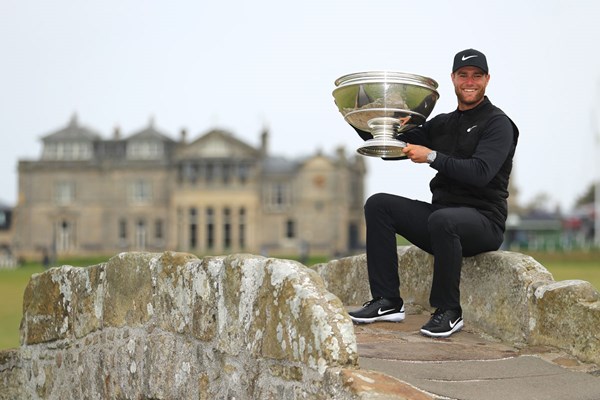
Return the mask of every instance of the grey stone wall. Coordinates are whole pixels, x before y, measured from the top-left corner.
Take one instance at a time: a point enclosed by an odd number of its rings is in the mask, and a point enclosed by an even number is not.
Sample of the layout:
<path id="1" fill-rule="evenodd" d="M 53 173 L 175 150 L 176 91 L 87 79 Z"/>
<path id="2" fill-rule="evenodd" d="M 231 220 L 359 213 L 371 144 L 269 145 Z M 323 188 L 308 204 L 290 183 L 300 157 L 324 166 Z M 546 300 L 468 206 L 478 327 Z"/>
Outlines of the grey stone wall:
<path id="1" fill-rule="evenodd" d="M 555 282 L 551 274 L 544 267 L 531 257 L 518 253 L 503 251 L 495 251 L 463 259 L 461 286 L 461 298 L 465 321 L 469 326 L 491 336 L 510 343 L 536 345 L 551 345 L 564 350 L 584 361 L 600 363 L 600 293 L 588 282 L 576 280 Z M 369 289 L 365 255 L 330 261 L 313 267 L 322 276 L 328 289 L 348 305 L 358 305 L 371 298 Z M 408 306 L 418 310 L 429 309 L 429 296 L 433 266 L 433 257 L 413 246 L 400 246 L 398 250 L 401 285 L 401 294 Z"/>
<path id="2" fill-rule="evenodd" d="M 106 263 L 86 268 L 64 266 L 33 276 L 25 292 L 20 349 L 0 353 L 0 397 L 4 399 L 235 399 L 357 398 L 347 381 L 357 367 L 356 342 L 352 325 L 339 299 L 325 290 L 322 280 L 315 272 L 296 262 L 244 255 L 198 259 L 191 255 L 179 253 L 125 253 L 114 257 Z"/>
<path id="3" fill-rule="evenodd" d="M 370 298 L 365 255 L 333 260 L 310 269 L 296 262 L 249 255 L 197 258 L 191 254 L 166 252 L 161 254 L 122 253 L 105 263 L 85 268 L 63 266 L 32 277 L 25 291 L 20 348 L 0 352 L 0 399 L 332 399 L 347 400 L 429 398 L 422 393 L 398 394 L 399 381 L 389 376 L 359 369 L 354 329 L 343 305 L 358 305 Z M 581 281 L 555 282 L 549 272 L 532 258 L 521 254 L 499 251 L 464 259 L 461 287 L 464 316 L 469 327 L 502 340 L 527 345 L 551 345 L 562 349 L 585 361 L 600 363 L 600 294 L 589 283 Z M 413 247 L 398 247 L 401 292 L 411 313 L 427 309 L 433 257 Z"/>

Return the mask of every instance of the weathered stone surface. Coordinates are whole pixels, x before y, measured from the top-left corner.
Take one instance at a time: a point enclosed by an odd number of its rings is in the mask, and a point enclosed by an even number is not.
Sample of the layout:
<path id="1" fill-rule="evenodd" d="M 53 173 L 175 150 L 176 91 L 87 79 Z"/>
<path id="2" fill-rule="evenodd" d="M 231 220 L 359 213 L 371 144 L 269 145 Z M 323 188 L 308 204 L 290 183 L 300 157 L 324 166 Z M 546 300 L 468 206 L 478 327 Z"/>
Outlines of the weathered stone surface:
<path id="1" fill-rule="evenodd" d="M 461 289 L 461 299 L 465 317 L 479 329 L 493 336 L 512 342 L 526 342 L 529 331 L 530 297 L 537 286 L 552 282 L 552 275 L 531 257 L 517 253 L 499 251 L 480 254 L 475 257 L 464 258 L 462 270 Z M 371 298 L 368 282 L 365 256 L 361 255 L 318 265 L 314 267 L 324 278 L 327 288 L 347 304 L 358 305 Z M 413 246 L 400 246 L 398 250 L 401 295 L 407 305 L 423 309 L 429 309 L 429 299 L 433 270 L 433 256 Z"/>
<path id="2" fill-rule="evenodd" d="M 21 325 L 21 342 L 27 344 L 34 344 L 66 338 L 71 333 L 73 322 L 72 315 L 73 311 L 72 307 L 73 293 L 70 282 L 73 276 L 77 274 L 72 267 L 65 266 L 53 269 L 45 273 L 33 275 L 25 291 L 23 305 L 23 317 Z"/>
<path id="3" fill-rule="evenodd" d="M 21 359 L 19 351 L 15 349 L 5 350 L 0 351 L 0 399 L 17 399 L 22 398 L 21 384 L 24 380 L 24 372 L 21 363 Z"/>
<path id="4" fill-rule="evenodd" d="M 398 248 L 399 272 L 401 287 L 401 295 L 408 304 L 415 305 L 429 309 L 429 295 L 432 281 L 433 267 L 433 257 L 427 253 L 413 246 L 402 246 Z"/>
<path id="5" fill-rule="evenodd" d="M 342 373 L 347 384 L 353 388 L 353 391 L 365 399 L 376 400 L 436 400 L 433 396 L 417 389 L 413 386 L 400 380 L 381 373 L 367 370 L 343 370 Z"/>
<path id="6" fill-rule="evenodd" d="M 371 299 L 368 276 L 366 255 L 362 254 L 337 260 L 333 260 L 327 263 L 319 264 L 311 267 L 322 276 L 328 290 L 341 299 L 344 304 L 351 305 L 360 305 Z M 399 265 L 403 266 L 399 270 L 401 285 L 401 294 L 407 304 L 428 307 L 429 290 L 431 285 L 432 265 L 432 256 L 411 246 L 399 246 L 398 251 Z"/>
<path id="7" fill-rule="evenodd" d="M 359 369 L 355 332 L 341 300 L 356 305 L 370 299 L 365 255 L 336 260 L 309 269 L 296 262 L 243 254 L 199 259 L 191 254 L 166 252 L 161 254 L 125 253 L 115 256 L 106 263 L 86 268 L 63 266 L 32 277 L 25 294 L 20 350 L 0 352 L 0 399 L 100 399 L 165 398 L 198 399 L 256 399 L 425 399 L 429 396 L 391 377 Z M 560 348 L 586 361 L 600 363 L 600 295 L 589 283 L 580 281 L 554 282 L 550 274 L 532 258 L 511 252 L 491 252 L 464 260 L 461 288 L 465 318 L 469 326 L 505 341 Z M 427 309 L 431 281 L 432 257 L 414 247 L 398 247 L 402 294 L 409 309 Z M 471 352 L 481 355 L 475 345 Z"/>
<path id="8" fill-rule="evenodd" d="M 25 291 L 23 306 L 23 316 L 21 324 L 21 342 L 25 344 L 32 344 L 68 338 L 73 336 L 81 337 L 101 327 L 101 321 L 103 301 L 104 264 L 83 269 L 70 266 L 64 266 L 52 269 L 43 274 L 37 274 L 32 277 Z"/>
<path id="9" fill-rule="evenodd" d="M 461 301 L 465 319 L 469 326 L 491 336 L 510 343 L 552 345 L 564 350 L 588 362 L 600 363 L 600 335 L 597 330 L 600 325 L 600 303 L 598 291 L 587 282 L 577 281 L 555 282 L 551 274 L 532 257 L 517 253 L 504 251 L 494 251 L 463 259 L 461 282 Z M 314 267 L 322 276 L 329 290 L 350 305 L 357 305 L 370 299 L 365 255 L 361 255 L 318 265 Z M 429 309 L 429 296 L 433 267 L 433 257 L 413 246 L 400 246 L 398 250 L 401 294 L 408 308 Z"/>
<path id="10" fill-rule="evenodd" d="M 529 335 L 529 322 L 532 304 L 531 300 L 534 291 L 538 286 L 553 282 L 552 275 L 540 264 L 531 257 L 513 252 L 498 251 L 480 254 L 474 257 L 465 258 L 463 263 L 461 285 L 461 299 L 465 318 L 478 329 L 503 340 L 514 343 L 527 343 Z"/>
<path id="11" fill-rule="evenodd" d="M 18 391 L 18 398 L 40 399 L 173 398 L 213 399 L 217 398 L 260 399 L 302 398 L 329 399 L 334 392 L 341 399 L 353 399 L 357 396 L 339 377 L 338 368 L 358 368 L 358 358 L 353 327 L 341 301 L 325 289 L 323 281 L 317 273 L 296 262 L 249 255 L 236 255 L 199 259 L 193 255 L 167 252 L 162 254 L 124 253 L 112 258 L 106 263 L 86 268 L 59 267 L 33 277 L 27 289 L 22 326 L 23 343 L 20 349 L 0 359 L 0 375 L 8 398 Z"/>
<path id="12" fill-rule="evenodd" d="M 122 253 L 109 260 L 105 267 L 103 310 L 103 327 L 140 326 L 147 322 L 152 317 L 152 298 L 153 292 L 152 271 L 149 267 L 159 255 L 147 253 Z"/>
<path id="13" fill-rule="evenodd" d="M 205 269 L 198 265 L 197 258 L 194 256 L 174 262 L 173 260 L 166 260 L 166 255 L 162 254 L 160 262 L 156 263 L 156 273 L 155 286 L 156 294 L 151 311 L 159 327 L 164 330 L 182 334 L 191 335 L 201 340 L 210 340 L 215 336 L 216 312 L 216 293 Z"/>
<path id="14" fill-rule="evenodd" d="M 76 299 L 73 303 L 73 310 L 72 314 L 73 324 L 73 333 L 75 337 L 81 338 L 94 331 L 102 328 L 102 316 L 105 270 L 103 265 L 94 266 L 83 269 L 79 268 L 73 269 L 72 290 Z"/>
<path id="15" fill-rule="evenodd" d="M 312 267 L 323 279 L 328 290 L 336 295 L 344 304 L 351 305 L 361 304 L 370 299 L 371 297 L 368 281 L 366 254 L 344 258 L 337 260 L 333 260 L 327 263 L 319 264 Z"/>
<path id="16" fill-rule="evenodd" d="M 530 317 L 531 343 L 551 345 L 565 349 L 570 353 L 585 361 L 600 363 L 600 294 L 589 282 L 578 280 L 570 280 L 559 282 L 553 282 L 537 288 L 532 299 L 535 307 Z"/>

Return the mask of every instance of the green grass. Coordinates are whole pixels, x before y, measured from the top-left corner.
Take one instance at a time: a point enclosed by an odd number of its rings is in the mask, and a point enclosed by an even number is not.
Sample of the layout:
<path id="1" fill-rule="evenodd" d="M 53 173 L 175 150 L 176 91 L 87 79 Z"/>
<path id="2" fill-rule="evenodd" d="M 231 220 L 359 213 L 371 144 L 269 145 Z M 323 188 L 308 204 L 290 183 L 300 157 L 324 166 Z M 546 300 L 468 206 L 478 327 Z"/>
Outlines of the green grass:
<path id="1" fill-rule="evenodd" d="M 24 290 L 32 274 L 45 271 L 39 263 L 31 263 L 14 270 L 0 270 L 0 349 L 19 347 L 19 329 L 22 312 L 22 303 Z M 533 257 L 551 272 L 556 281 L 575 279 L 580 279 L 590 282 L 595 288 L 600 288 L 600 251 L 593 252 L 561 253 L 526 253 Z M 93 258 L 72 259 L 61 261 L 56 265 L 89 266 L 107 261 L 109 257 L 95 257 Z M 308 260 L 308 265 L 327 261 L 326 257 L 314 257 Z M 291 257 L 279 257 L 283 258 L 293 258 Z"/>
<path id="2" fill-rule="evenodd" d="M 595 251 L 540 253 L 530 252 L 525 254 L 530 255 L 551 272 L 555 281 L 559 281 L 576 279 L 583 280 L 590 282 L 596 289 L 600 290 L 600 251 L 596 250 Z"/>
<path id="3" fill-rule="evenodd" d="M 25 265 L 13 270 L 0 269 L 0 349 L 19 347 L 19 328 L 22 315 L 23 294 L 30 279 L 33 274 L 43 272 L 45 268 L 39 263 L 26 263 Z M 95 257 L 91 258 L 80 258 L 64 260 L 59 261 L 56 265 L 89 266 L 107 261 L 109 257 Z"/>
<path id="4" fill-rule="evenodd" d="M 0 270 L 0 349 L 17 347 L 19 343 L 19 327 L 22 314 L 22 303 L 24 290 L 32 274 L 43 271 L 41 265 L 29 265 L 13 270 Z"/>

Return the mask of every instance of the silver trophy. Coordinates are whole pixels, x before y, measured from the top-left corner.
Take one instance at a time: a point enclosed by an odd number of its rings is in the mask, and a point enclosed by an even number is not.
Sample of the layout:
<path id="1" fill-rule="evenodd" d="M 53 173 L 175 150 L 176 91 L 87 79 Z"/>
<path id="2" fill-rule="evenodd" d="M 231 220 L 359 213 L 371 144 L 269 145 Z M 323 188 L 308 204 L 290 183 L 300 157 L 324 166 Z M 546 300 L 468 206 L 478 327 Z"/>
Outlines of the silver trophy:
<path id="1" fill-rule="evenodd" d="M 366 142 L 357 149 L 358 153 L 366 156 L 395 158 L 405 156 L 402 150 L 407 144 L 401 140 L 402 133 L 424 123 L 430 114 L 439 98 L 437 90 L 438 85 L 435 80 L 423 76 L 401 72 L 381 71 L 373 71 L 344 75 L 335 81 L 336 89 L 332 92 L 335 102 L 341 114 L 350 125 L 365 133 L 360 135 Z"/>

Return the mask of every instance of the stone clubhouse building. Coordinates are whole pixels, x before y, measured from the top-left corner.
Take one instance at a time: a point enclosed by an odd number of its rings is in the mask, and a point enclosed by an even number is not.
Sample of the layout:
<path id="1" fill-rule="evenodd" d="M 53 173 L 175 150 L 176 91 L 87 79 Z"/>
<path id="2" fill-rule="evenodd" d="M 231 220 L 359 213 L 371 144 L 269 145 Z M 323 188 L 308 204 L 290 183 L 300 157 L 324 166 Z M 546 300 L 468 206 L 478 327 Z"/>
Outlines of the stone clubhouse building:
<path id="1" fill-rule="evenodd" d="M 112 138 L 106 139 L 93 130 L 81 125 L 75 114 L 66 126 L 42 137 L 43 149 L 38 160 L 20 160 L 18 164 L 18 201 L 14 210 L 11 249 L 15 256 L 26 259 L 31 258 L 114 254 L 126 251 L 180 251 L 203 255 L 243 252 L 278 256 L 316 254 L 331 256 L 362 251 L 365 232 L 363 215 L 365 163 L 361 156 L 347 157 L 343 148 L 337 149 L 333 157 L 318 153 L 303 158 L 291 159 L 269 155 L 269 131 L 263 130 L 257 149 L 226 131 L 214 129 L 189 142 L 184 129 L 177 141 L 157 129 L 152 121 L 141 131 L 123 137 L 117 128 Z"/>

